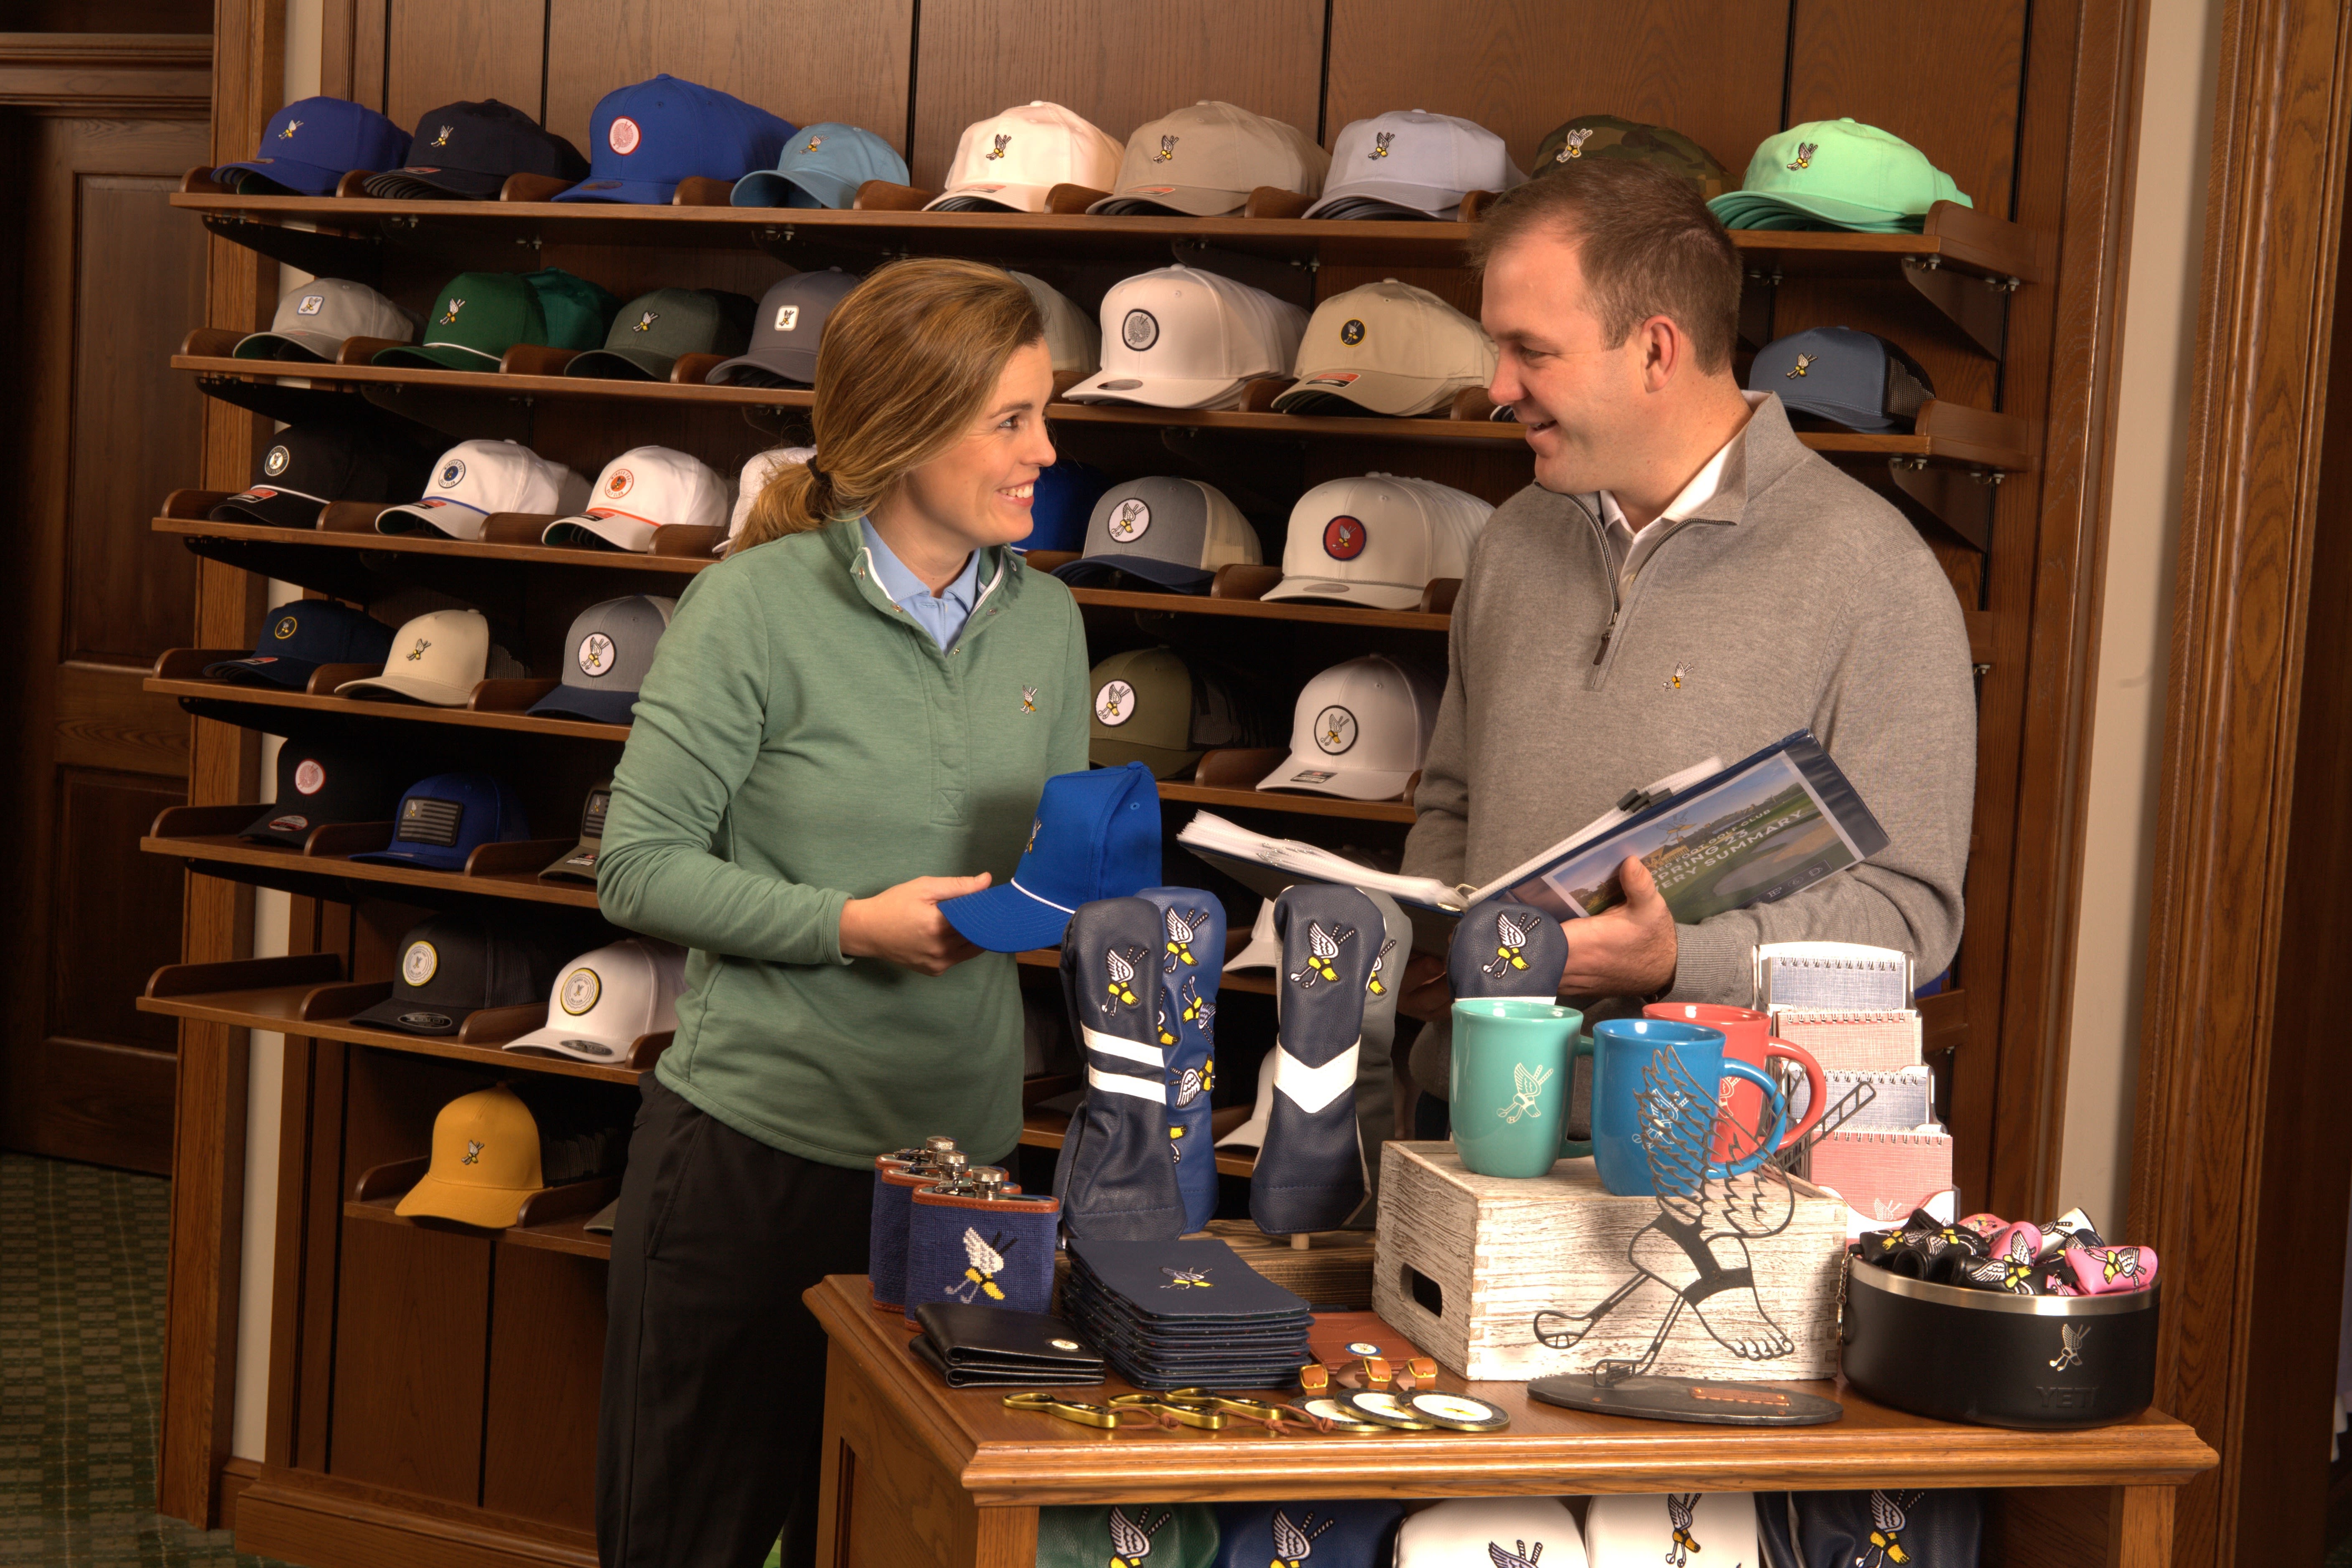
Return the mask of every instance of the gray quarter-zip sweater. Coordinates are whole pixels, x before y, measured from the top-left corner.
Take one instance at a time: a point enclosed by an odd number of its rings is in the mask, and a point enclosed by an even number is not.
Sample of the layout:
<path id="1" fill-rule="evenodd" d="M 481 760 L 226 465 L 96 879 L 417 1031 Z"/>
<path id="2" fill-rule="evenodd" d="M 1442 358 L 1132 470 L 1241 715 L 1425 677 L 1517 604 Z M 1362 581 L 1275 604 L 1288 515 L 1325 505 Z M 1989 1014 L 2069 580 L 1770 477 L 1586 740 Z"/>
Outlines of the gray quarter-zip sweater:
<path id="1" fill-rule="evenodd" d="M 1923 979 L 1945 968 L 1958 944 L 1975 777 L 1975 698 L 1961 606 L 1932 552 L 1895 509 L 1800 444 L 1777 397 L 1766 397 L 1736 439 L 1717 495 L 1675 524 L 1626 581 L 1613 581 L 1598 496 L 1562 496 L 1531 484 L 1496 511 L 1475 545 L 1451 623 L 1448 682 L 1415 801 L 1418 816 L 1403 854 L 1406 872 L 1479 886 L 1607 811 L 1624 793 L 1715 754 L 1731 763 L 1802 727 L 1816 733 L 1888 833 L 1890 845 L 1869 862 L 1778 902 L 1680 926 L 1672 998 L 1746 1005 L 1751 996 L 1749 950 L 1759 942 L 1811 939 L 1863 942 L 1909 951 Z M 1445 1093 L 1444 1030 L 1425 1030 L 1412 1067 L 1424 1089 Z"/>

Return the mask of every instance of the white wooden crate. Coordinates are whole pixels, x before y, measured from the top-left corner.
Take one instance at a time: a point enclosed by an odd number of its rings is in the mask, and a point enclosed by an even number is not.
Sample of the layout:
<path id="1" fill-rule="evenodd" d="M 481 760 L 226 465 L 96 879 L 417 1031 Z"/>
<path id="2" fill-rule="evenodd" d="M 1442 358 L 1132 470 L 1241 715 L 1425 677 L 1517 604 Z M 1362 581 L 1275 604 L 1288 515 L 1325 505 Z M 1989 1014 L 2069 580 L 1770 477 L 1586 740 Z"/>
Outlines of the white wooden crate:
<path id="1" fill-rule="evenodd" d="M 1776 1382 L 1834 1376 L 1837 1365 L 1837 1279 L 1846 1236 L 1846 1205 L 1798 1179 L 1762 1220 L 1742 1217 L 1747 1228 L 1767 1229 L 1784 1210 L 1787 1223 L 1770 1234 L 1741 1237 L 1717 1226 L 1708 1251 L 1728 1270 L 1744 1252 L 1755 1294 L 1731 1284 L 1695 1305 L 1680 1304 L 1679 1290 L 1701 1273 L 1654 1197 L 1614 1197 L 1602 1186 L 1591 1159 L 1562 1160 L 1545 1177 L 1493 1178 L 1465 1171 L 1450 1142 L 1386 1143 L 1373 1282 L 1374 1310 L 1448 1369 L 1471 1380 L 1517 1380 L 1591 1369 L 1603 1359 L 1642 1360 L 1671 1310 L 1675 1321 L 1647 1373 Z M 1622 1289 L 1628 1292 L 1569 1350 L 1538 1343 L 1532 1325 L 1538 1310 L 1586 1313 Z M 1787 1342 L 1778 1354 L 1742 1356 L 1718 1334 L 1772 1348 Z M 1435 1312 L 1417 1299 L 1416 1286 L 1439 1297 Z M 1636 1250 L 1651 1268 L 1636 1268 Z"/>

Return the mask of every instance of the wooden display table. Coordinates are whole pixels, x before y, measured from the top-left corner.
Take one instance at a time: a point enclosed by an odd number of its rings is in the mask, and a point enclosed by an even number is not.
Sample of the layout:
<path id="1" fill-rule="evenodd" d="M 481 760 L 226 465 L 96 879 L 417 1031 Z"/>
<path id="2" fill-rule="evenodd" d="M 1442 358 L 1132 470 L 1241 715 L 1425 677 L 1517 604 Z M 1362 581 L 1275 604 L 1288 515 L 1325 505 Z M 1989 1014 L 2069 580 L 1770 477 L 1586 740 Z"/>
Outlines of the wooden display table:
<path id="1" fill-rule="evenodd" d="M 910 1354 L 900 1316 L 870 1307 L 864 1277 L 831 1276 L 804 1297 L 829 1333 L 819 1560 L 830 1568 L 1033 1568 L 1039 1507 L 1051 1505 L 1378 1497 L 1413 1499 L 1678 1490 L 1844 1489 L 1872 1487 L 2008 1488 L 1987 1516 L 1986 1563 L 2162 1568 L 2169 1563 L 2174 1489 L 2218 1460 L 2189 1427 L 2153 1410 L 2126 1425 L 2078 1432 L 2027 1433 L 1933 1422 L 1879 1407 L 1848 1392 L 1842 1422 L 1811 1428 L 1721 1428 L 1583 1415 L 1528 1401 L 1521 1384 L 1443 1382 L 1503 1405 L 1514 1421 L 1501 1433 L 1399 1433 L 1392 1436 L 1280 1437 L 1245 1430 L 1097 1429 L 1001 1406 L 1003 1390 L 950 1390 Z M 1129 1389 L 1117 1379 L 1072 1397 L 1097 1402 Z M 1799 1385 L 1833 1394 L 1833 1384 Z"/>

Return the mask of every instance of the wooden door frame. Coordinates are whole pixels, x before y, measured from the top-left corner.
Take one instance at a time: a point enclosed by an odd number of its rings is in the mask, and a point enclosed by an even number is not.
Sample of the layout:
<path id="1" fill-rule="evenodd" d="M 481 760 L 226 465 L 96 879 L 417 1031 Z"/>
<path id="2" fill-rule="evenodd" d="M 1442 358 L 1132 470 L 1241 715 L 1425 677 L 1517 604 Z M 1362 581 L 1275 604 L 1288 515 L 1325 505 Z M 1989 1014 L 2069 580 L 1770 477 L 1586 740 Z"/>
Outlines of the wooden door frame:
<path id="1" fill-rule="evenodd" d="M 2131 1237 L 2158 1248 L 2166 1294 L 2157 1399 L 2221 1452 L 2222 1466 L 2183 1490 L 2175 1531 L 2177 1563 L 2230 1563 L 2260 1536 L 2288 1545 L 2304 1527 L 2294 1479 L 2280 1474 L 2277 1420 L 2293 1405 L 2293 1377 L 2278 1378 L 2282 1316 L 2312 1308 L 2333 1325 L 2343 1235 L 2346 1164 L 2336 1154 L 2331 1192 L 2315 1156 L 2294 1170 L 2279 1138 L 2311 1064 L 2302 1039 L 2279 1031 L 2282 958 L 2292 958 L 2290 851 L 2307 623 L 2352 105 L 2352 22 L 2320 0 L 2229 0 L 2223 8 L 2162 761 L 2134 1156 Z M 2324 1277 L 2326 1295 L 2315 1304 L 2277 1289 L 2280 1260 L 2300 1244 L 2305 1278 Z"/>

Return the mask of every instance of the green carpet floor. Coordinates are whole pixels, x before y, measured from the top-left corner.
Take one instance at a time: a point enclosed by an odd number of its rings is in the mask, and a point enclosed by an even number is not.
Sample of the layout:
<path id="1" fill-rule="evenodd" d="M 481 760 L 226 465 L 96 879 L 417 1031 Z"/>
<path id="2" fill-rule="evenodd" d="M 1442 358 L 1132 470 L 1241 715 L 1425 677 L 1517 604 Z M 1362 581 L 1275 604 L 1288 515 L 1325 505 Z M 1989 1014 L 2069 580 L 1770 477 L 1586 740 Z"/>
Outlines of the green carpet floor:
<path id="1" fill-rule="evenodd" d="M 0 1154 L 0 1565 L 39 1564 L 47 1568 L 175 1568 L 183 1563 L 279 1567 L 234 1550 L 226 1531 L 203 1532 L 156 1515 L 155 1448 L 160 1396 L 169 1184 L 163 1179 L 16 1154 Z"/>

